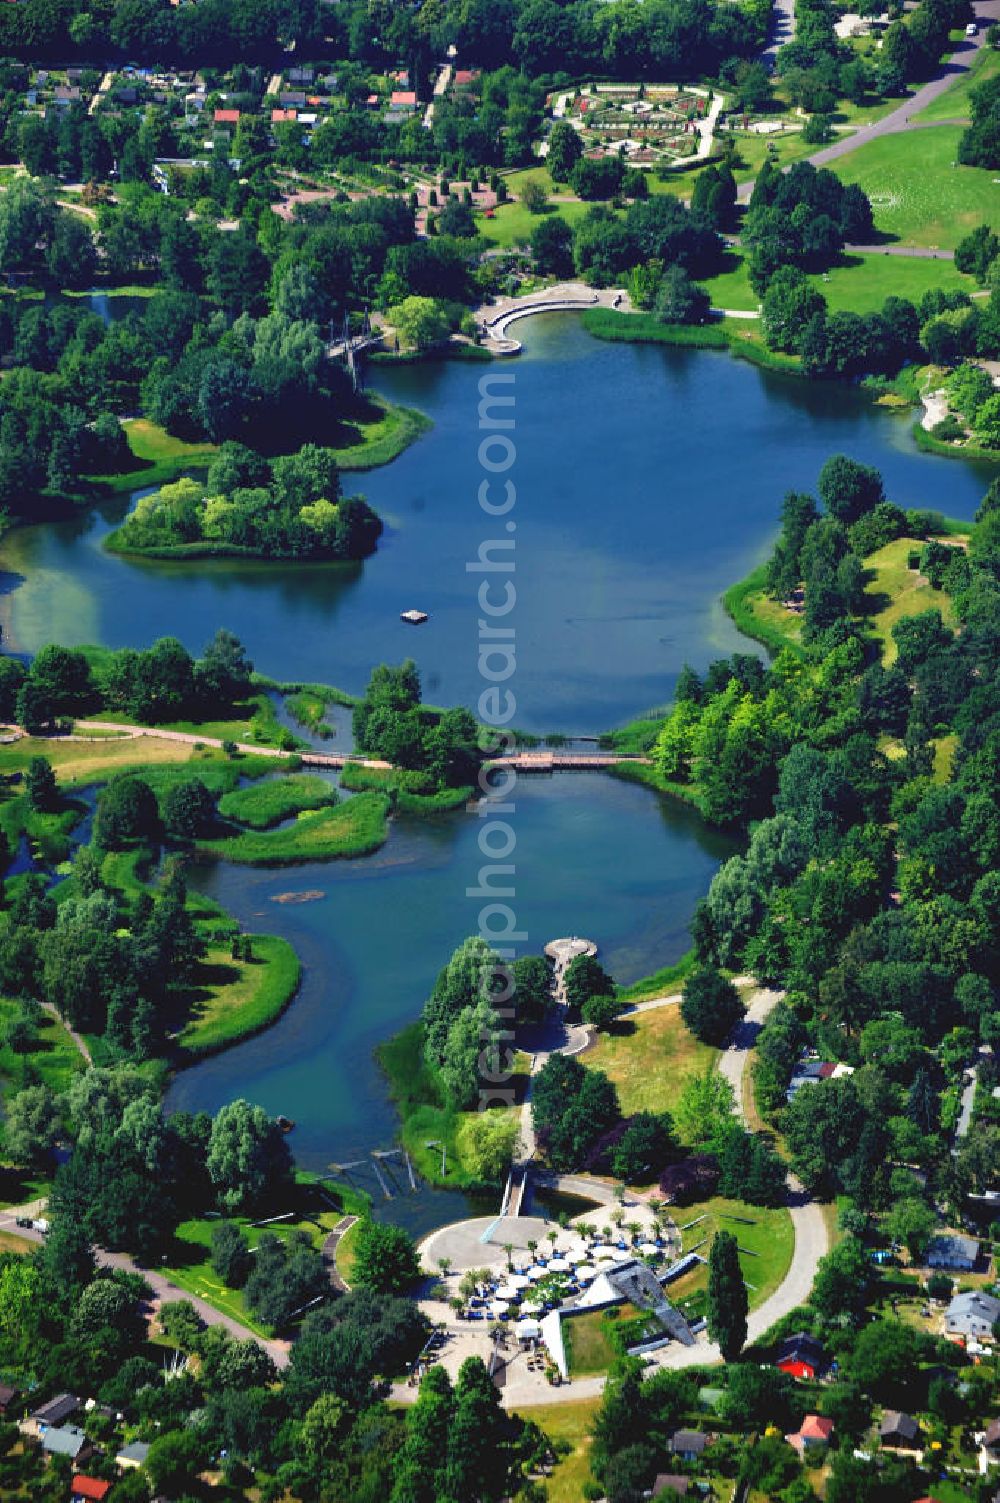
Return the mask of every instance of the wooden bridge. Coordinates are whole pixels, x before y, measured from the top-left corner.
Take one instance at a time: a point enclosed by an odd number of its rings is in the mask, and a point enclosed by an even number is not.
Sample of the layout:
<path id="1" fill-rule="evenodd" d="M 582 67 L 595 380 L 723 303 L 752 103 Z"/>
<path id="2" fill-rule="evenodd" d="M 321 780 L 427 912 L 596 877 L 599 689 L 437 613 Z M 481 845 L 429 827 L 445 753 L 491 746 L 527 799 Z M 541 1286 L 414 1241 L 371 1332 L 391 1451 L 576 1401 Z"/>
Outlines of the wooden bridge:
<path id="1" fill-rule="evenodd" d="M 620 765 L 650 765 L 650 758 L 599 752 L 593 753 L 552 750 L 530 749 L 488 760 L 485 765 L 489 767 L 511 767 L 521 773 L 548 773 L 573 770 L 603 770 Z M 378 771 L 393 771 L 393 764 L 384 760 L 345 753 L 325 753 L 309 749 L 287 750 L 250 743 L 236 743 L 236 750 L 244 754 L 282 759 L 298 757 L 303 765 L 339 771 L 352 764 Z M 88 731 L 98 732 L 102 739 L 110 733 L 137 739 L 147 737 L 187 744 L 222 748 L 225 744 L 221 738 L 170 730 L 160 727 L 101 721 L 76 721 L 75 730 L 85 736 Z"/>

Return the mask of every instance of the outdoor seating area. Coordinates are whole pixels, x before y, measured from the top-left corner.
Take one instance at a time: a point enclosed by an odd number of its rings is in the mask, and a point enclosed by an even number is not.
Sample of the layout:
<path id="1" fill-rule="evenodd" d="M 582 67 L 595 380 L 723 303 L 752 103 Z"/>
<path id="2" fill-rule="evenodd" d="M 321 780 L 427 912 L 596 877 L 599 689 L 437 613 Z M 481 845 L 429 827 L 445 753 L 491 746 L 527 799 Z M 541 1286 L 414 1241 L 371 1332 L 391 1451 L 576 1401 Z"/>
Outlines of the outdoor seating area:
<path id="1" fill-rule="evenodd" d="M 550 1247 L 545 1252 L 537 1242 L 529 1242 L 527 1252 L 508 1246 L 506 1266 L 465 1270 L 454 1293 L 448 1288 L 449 1267 L 440 1268 L 449 1304 L 460 1321 L 481 1322 L 510 1327 L 520 1339 L 530 1340 L 538 1336 L 537 1322 L 551 1311 L 573 1303 L 598 1276 L 623 1264 L 641 1260 L 659 1273 L 672 1259 L 679 1244 L 673 1229 L 653 1228 L 636 1223 L 610 1240 L 611 1226 L 600 1229 L 584 1224 L 569 1226 L 560 1233 L 549 1233 Z"/>

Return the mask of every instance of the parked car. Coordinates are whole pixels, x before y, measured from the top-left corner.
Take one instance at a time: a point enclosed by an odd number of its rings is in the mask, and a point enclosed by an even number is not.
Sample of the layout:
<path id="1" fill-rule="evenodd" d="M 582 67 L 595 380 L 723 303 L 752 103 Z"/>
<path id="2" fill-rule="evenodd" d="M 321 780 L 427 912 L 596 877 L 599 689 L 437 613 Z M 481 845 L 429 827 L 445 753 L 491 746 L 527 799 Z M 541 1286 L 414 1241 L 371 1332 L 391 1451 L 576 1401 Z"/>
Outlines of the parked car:
<path id="1" fill-rule="evenodd" d="M 965 31 L 966 37 L 975 37 L 978 33 L 977 23 L 971 22 L 967 24 Z"/>

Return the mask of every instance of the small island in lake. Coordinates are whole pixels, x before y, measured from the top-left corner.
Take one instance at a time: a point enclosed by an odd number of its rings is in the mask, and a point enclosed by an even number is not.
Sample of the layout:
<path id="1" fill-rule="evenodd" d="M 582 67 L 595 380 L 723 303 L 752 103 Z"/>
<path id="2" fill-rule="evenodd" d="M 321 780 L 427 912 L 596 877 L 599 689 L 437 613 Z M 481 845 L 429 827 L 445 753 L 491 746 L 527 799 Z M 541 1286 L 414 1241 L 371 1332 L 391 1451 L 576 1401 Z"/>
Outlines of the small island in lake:
<path id="1" fill-rule="evenodd" d="M 358 560 L 374 553 L 383 523 L 362 496 L 342 497 L 340 477 L 333 451 L 310 443 L 296 453 L 271 460 L 240 443 L 223 443 L 202 482 L 185 477 L 142 498 L 123 524 L 108 536 L 105 546 L 116 552 L 158 557 L 246 556 L 274 560 Z"/>

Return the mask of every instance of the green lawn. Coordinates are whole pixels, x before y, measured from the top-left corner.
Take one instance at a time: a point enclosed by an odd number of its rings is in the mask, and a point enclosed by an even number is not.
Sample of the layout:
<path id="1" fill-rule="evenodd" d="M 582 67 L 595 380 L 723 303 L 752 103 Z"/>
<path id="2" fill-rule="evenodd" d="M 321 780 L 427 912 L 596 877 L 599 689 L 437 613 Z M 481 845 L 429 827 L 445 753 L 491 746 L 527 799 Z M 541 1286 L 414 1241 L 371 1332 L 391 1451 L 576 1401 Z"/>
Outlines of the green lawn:
<path id="1" fill-rule="evenodd" d="M 930 609 L 939 609 L 946 624 L 955 624 L 951 599 L 942 591 L 935 591 L 917 571 L 910 570 L 907 562 L 910 551 L 924 547 L 920 539 L 904 538 L 890 543 L 864 560 L 871 577 L 866 592 L 867 601 L 866 622 L 873 637 L 881 646 L 884 661 L 888 665 L 895 659 L 896 651 L 891 635 L 892 626 L 900 619 Z M 769 597 L 764 590 L 764 571 L 763 566 L 726 594 L 726 605 L 741 630 L 777 651 L 787 645 L 797 649 L 801 642 L 803 618 Z M 961 537 L 950 525 L 945 535 Z"/>
<path id="2" fill-rule="evenodd" d="M 760 305 L 760 299 L 750 285 L 745 258 L 737 252 L 731 250 L 726 252 L 724 270 L 718 275 L 703 282 L 704 289 L 710 297 L 714 307 L 729 310 L 757 310 Z"/>
<path id="3" fill-rule="evenodd" d="M 267 1337 L 272 1333 L 248 1314 L 242 1292 L 228 1288 L 210 1267 L 211 1230 L 219 1223 L 220 1217 L 207 1217 L 182 1222 L 177 1229 L 161 1273 L 181 1288 L 244 1324 L 260 1336 Z M 367 1198 L 343 1185 L 327 1183 L 320 1187 L 311 1175 L 299 1171 L 294 1187 L 289 1192 L 287 1210 L 294 1212 L 294 1219 L 273 1224 L 268 1227 L 254 1227 L 246 1217 L 230 1217 L 244 1232 L 251 1247 L 256 1246 L 265 1231 L 285 1238 L 298 1228 L 307 1231 L 317 1247 L 344 1213 L 364 1214 L 370 1207 Z"/>
<path id="4" fill-rule="evenodd" d="M 764 1302 L 782 1282 L 790 1266 L 794 1249 L 794 1231 L 789 1213 L 785 1208 L 767 1209 L 720 1197 L 714 1197 L 705 1201 L 674 1209 L 672 1215 L 682 1231 L 683 1252 L 696 1250 L 707 1258 L 712 1239 L 719 1230 L 727 1230 L 736 1235 L 740 1250 L 740 1263 L 748 1289 L 750 1308 L 754 1309 Z M 708 1276 L 707 1265 L 701 1266 L 665 1287 L 670 1300 L 692 1316 L 700 1313 Z"/>
<path id="5" fill-rule="evenodd" d="M 831 312 L 851 311 L 863 314 L 880 310 L 887 297 L 897 295 L 918 303 L 927 291 L 934 289 L 976 291 L 976 284 L 972 278 L 957 271 L 951 261 L 875 254 L 842 256 L 842 264 L 809 279 L 826 300 Z M 731 310 L 756 310 L 761 301 L 750 285 L 745 258 L 733 251 L 726 253 L 726 270 L 702 284 L 716 307 Z"/>
<path id="6" fill-rule="evenodd" d="M 901 133 L 876 139 L 830 165 L 843 182 L 859 184 L 871 200 L 877 229 L 904 244 L 951 249 L 979 223 L 1000 224 L 1000 177 L 989 170 L 956 165 L 961 127 L 940 126 L 913 134 Z"/>
<path id="7" fill-rule="evenodd" d="M 974 87 L 997 75 L 1000 70 L 1000 53 L 987 46 L 979 50 L 970 69 L 962 75 L 940 96 L 913 118 L 919 121 L 936 121 L 967 118 L 971 112 L 971 92 Z"/>
<path id="8" fill-rule="evenodd" d="M 884 661 L 888 666 L 896 658 L 896 647 L 891 635 L 892 626 L 903 617 L 914 615 L 929 609 L 939 609 L 946 624 L 954 624 L 954 615 L 950 597 L 942 591 L 937 591 L 917 572 L 908 568 L 907 560 L 909 551 L 923 547 L 921 540 L 902 538 L 887 545 L 865 560 L 866 567 L 875 575 L 865 591 L 873 607 L 868 622 L 873 635 L 882 645 Z"/>
<path id="9" fill-rule="evenodd" d="M 129 446 L 136 459 L 136 465 L 121 474 L 87 477 L 112 492 L 129 491 L 138 487 L 164 484 L 174 479 L 184 469 L 208 466 L 216 452 L 216 446 L 208 443 L 190 444 L 169 434 L 161 427 L 146 419 L 136 417 L 125 424 Z"/>
<path id="10" fill-rule="evenodd" d="M 594 1419 L 602 1401 L 599 1397 L 523 1408 L 518 1411 L 522 1418 L 534 1421 L 552 1442 L 566 1447 L 566 1452 L 545 1481 L 548 1503 L 579 1503 L 584 1496 L 583 1486 L 590 1479 L 589 1451 L 592 1441 L 591 1432 Z"/>
<path id="11" fill-rule="evenodd" d="M 18 1088 L 35 1078 L 58 1093 L 66 1089 L 73 1077 L 84 1069 L 84 1061 L 64 1025 L 46 1013 L 38 1027 L 38 1046 L 27 1055 L 17 1055 L 6 1045 L 0 1049 L 0 1078 Z M 4 1030 L 18 1010 L 18 1004 L 14 1000 L 0 999 L 0 1031 Z"/>
<path id="12" fill-rule="evenodd" d="M 685 1026 L 678 1006 L 666 1006 L 619 1021 L 614 1033 L 600 1035 L 595 1046 L 582 1056 L 584 1065 L 604 1071 L 617 1087 L 623 1111 L 626 1115 L 645 1110 L 658 1112 L 672 1109 L 676 1104 L 686 1076 L 709 1068 L 718 1056 L 718 1051 L 698 1041 Z"/>
<path id="13" fill-rule="evenodd" d="M 614 1306 L 609 1310 L 593 1310 L 564 1320 L 562 1326 L 570 1377 L 583 1377 L 606 1372 L 619 1356 L 611 1337 L 615 1322 L 632 1319 L 644 1313 L 627 1301 L 620 1306 Z"/>
<path id="14" fill-rule="evenodd" d="M 45 756 L 56 770 L 68 780 L 82 784 L 128 769 L 138 771 L 146 764 L 199 762 L 206 755 L 222 756 L 221 752 L 199 753 L 189 744 L 144 736 L 141 741 L 131 738 L 105 738 L 92 742 L 82 736 L 52 739 L 25 737 L 9 745 L 0 746 L 0 773 L 23 770 L 33 756 Z"/>
<path id="15" fill-rule="evenodd" d="M 496 246 L 506 248 L 528 244 L 534 227 L 545 218 L 546 214 L 532 214 L 521 202 L 499 205 L 492 220 L 486 218 L 481 214 L 476 217 L 481 237 Z M 591 205 L 577 200 L 552 203 L 546 213 L 557 215 L 573 227 L 584 217 Z"/>
<path id="16" fill-rule="evenodd" d="M 916 257 L 891 256 L 876 253 L 843 257 L 843 264 L 832 269 L 827 274 L 811 277 L 812 282 L 827 300 L 830 312 L 851 311 L 863 314 L 879 310 L 889 295 L 905 298 L 917 304 L 927 291 L 939 288 L 948 291 L 959 289 L 972 294 L 977 288 L 972 278 L 957 271 L 952 262 Z"/>

